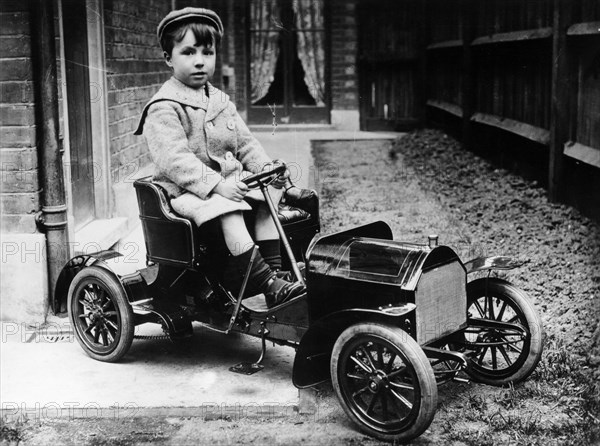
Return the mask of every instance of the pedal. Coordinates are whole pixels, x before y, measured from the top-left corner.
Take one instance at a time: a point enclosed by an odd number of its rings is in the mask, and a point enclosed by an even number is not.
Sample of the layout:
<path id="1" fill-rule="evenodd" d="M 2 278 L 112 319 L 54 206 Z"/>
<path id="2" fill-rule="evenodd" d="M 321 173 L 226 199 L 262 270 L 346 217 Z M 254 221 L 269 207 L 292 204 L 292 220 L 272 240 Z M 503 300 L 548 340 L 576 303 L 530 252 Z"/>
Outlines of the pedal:
<path id="1" fill-rule="evenodd" d="M 243 362 L 229 368 L 229 371 L 246 375 L 251 375 L 265 368 L 262 364 L 255 363 Z"/>
<path id="2" fill-rule="evenodd" d="M 247 375 L 251 375 L 263 369 L 264 367 L 261 363 L 265 357 L 266 349 L 266 336 L 270 333 L 266 326 L 265 322 L 261 322 L 261 353 L 259 358 L 256 362 L 252 363 L 248 362 L 243 362 L 229 368 L 229 371 L 233 372 Z"/>

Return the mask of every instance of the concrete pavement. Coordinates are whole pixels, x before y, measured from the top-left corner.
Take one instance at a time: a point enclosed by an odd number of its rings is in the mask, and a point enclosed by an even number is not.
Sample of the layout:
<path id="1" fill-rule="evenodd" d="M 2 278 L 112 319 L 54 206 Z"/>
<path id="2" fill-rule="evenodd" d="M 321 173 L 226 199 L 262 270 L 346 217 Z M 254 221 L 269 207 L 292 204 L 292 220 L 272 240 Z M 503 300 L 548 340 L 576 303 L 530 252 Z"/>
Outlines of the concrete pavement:
<path id="1" fill-rule="evenodd" d="M 91 412 L 92 416 L 110 416 L 116 410 L 124 414 L 134 415 L 143 408 L 162 408 L 180 413 L 182 409 L 247 407 L 251 410 L 277 410 L 284 413 L 297 408 L 299 395 L 291 380 L 294 355 L 294 349 L 269 344 L 263 370 L 250 376 L 229 372 L 229 367 L 243 361 L 255 361 L 260 353 L 260 340 L 238 335 L 224 335 L 196 324 L 194 338 L 183 346 L 174 345 L 168 340 L 135 340 L 130 351 L 120 363 L 109 364 L 96 361 L 86 356 L 73 337 L 66 318 L 50 317 L 47 325 L 37 330 L 15 323 L 2 323 L 2 342 L 0 346 L 0 399 L 3 415 L 10 418 L 72 415 L 75 410 Z M 301 187 L 317 187 L 319 167 L 313 164 L 310 147 L 310 140 L 348 140 L 394 138 L 399 134 L 389 133 L 323 131 L 260 132 L 255 134 L 272 158 L 282 158 L 289 164 L 293 181 Z M 141 229 L 139 225 L 126 239 L 119 241 L 118 250 L 143 267 L 145 260 L 145 248 Z M 137 335 L 159 335 L 162 331 L 156 326 L 138 326 Z"/>

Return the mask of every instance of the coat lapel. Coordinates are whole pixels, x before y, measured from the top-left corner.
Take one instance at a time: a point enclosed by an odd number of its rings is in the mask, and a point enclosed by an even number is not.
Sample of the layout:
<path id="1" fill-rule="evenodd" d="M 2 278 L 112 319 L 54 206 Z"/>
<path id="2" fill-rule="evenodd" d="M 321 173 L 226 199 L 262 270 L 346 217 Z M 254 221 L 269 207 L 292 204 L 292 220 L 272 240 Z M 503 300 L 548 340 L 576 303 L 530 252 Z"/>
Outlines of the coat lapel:
<path id="1" fill-rule="evenodd" d="M 178 103 L 207 111 L 207 120 L 211 120 L 226 107 L 229 100 L 229 96 L 207 83 L 207 88 L 199 89 L 194 89 L 189 87 L 172 76 L 159 90 L 145 106 L 137 128 L 134 134 L 140 136 L 143 132 L 143 127 L 149 108 L 153 103 L 166 100 L 178 102 Z M 212 96 L 209 99 L 209 91 Z M 208 116 L 212 113 L 211 117 Z"/>
<path id="2" fill-rule="evenodd" d="M 230 97 L 224 92 L 215 87 L 211 84 L 207 82 L 206 89 L 206 93 L 208 97 L 208 107 L 206 112 L 206 116 L 205 120 L 210 121 L 216 118 L 222 111 L 226 109 L 230 101 Z"/>

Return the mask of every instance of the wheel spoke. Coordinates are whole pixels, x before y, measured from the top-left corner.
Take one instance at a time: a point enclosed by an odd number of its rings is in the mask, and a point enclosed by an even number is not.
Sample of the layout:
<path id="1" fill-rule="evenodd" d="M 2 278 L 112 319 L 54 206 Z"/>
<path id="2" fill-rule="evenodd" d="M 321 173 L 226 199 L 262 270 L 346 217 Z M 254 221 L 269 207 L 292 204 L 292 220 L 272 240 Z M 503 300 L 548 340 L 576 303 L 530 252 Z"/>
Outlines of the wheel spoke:
<path id="1" fill-rule="evenodd" d="M 494 314 L 494 310 L 493 297 L 489 296 L 487 297 L 489 310 L 490 319 L 495 320 Z"/>
<path id="2" fill-rule="evenodd" d="M 515 346 L 513 342 L 511 342 L 507 341 L 506 347 L 511 350 L 512 350 L 517 353 L 520 354 L 522 353 L 522 349 L 519 348 Z M 514 341 L 517 342 L 521 342 L 520 340 L 518 341 Z"/>
<path id="3" fill-rule="evenodd" d="M 390 393 L 398 400 L 404 404 L 409 410 L 413 410 L 412 409 L 413 406 L 411 402 L 407 400 L 404 396 L 398 393 L 392 389 L 389 389 Z"/>
<path id="4" fill-rule="evenodd" d="M 117 311 L 108 311 L 103 313 L 105 317 L 113 317 L 117 315 Z"/>
<path id="5" fill-rule="evenodd" d="M 386 392 L 381 391 L 380 395 L 382 410 L 383 420 L 386 421 L 389 419 L 388 405 L 387 400 Z"/>
<path id="6" fill-rule="evenodd" d="M 102 308 L 103 311 L 107 309 L 108 307 L 112 302 L 112 300 L 109 300 L 111 299 L 107 297 L 107 301 L 103 304 L 101 308 Z"/>
<path id="7" fill-rule="evenodd" d="M 503 346 L 499 346 L 498 348 L 502 355 L 508 366 L 511 366 L 513 363 L 507 353 Z"/>
<path id="8" fill-rule="evenodd" d="M 497 320 L 500 321 L 501 321 L 504 314 L 504 312 L 507 306 L 507 302 L 505 301 L 503 301 L 503 304 L 498 314 Z"/>
<path id="9" fill-rule="evenodd" d="M 109 327 L 106 323 L 106 320 L 104 323 L 104 330 L 108 338 L 109 344 L 112 344 L 115 340 L 115 338 Z"/>
<path id="10" fill-rule="evenodd" d="M 390 381 L 390 385 L 396 388 L 408 390 L 414 390 L 414 387 L 408 384 Z"/>
<path id="11" fill-rule="evenodd" d="M 378 390 L 373 396 L 370 403 L 369 404 L 366 412 L 368 416 L 373 410 L 375 406 L 375 403 L 379 396 L 381 392 L 381 390 Z"/>
<path id="12" fill-rule="evenodd" d="M 377 344 L 377 353 L 378 369 L 382 370 L 384 368 L 383 355 L 382 346 L 379 344 Z"/>
<path id="13" fill-rule="evenodd" d="M 108 341 L 106 334 L 105 328 L 103 327 L 99 329 L 102 340 L 102 344 L 105 346 L 109 346 Z"/>
<path id="14" fill-rule="evenodd" d="M 489 347 L 485 346 L 478 358 L 478 364 L 481 365 L 483 361 L 483 359 Z"/>
<path id="15" fill-rule="evenodd" d="M 97 322 L 96 324 L 94 324 L 95 331 L 94 332 L 94 342 L 98 343 L 99 339 L 100 332 L 99 329 Z"/>
<path id="16" fill-rule="evenodd" d="M 109 320 L 106 320 L 105 322 L 107 325 L 107 327 L 110 327 L 114 329 L 115 331 L 115 335 L 118 331 L 118 326 L 113 322 Z"/>
<path id="17" fill-rule="evenodd" d="M 79 299 L 79 302 L 86 310 L 91 311 L 92 311 L 92 309 L 90 305 L 90 303 L 83 299 Z"/>
<path id="18" fill-rule="evenodd" d="M 360 350 L 366 357 L 372 370 L 376 370 L 376 368 L 373 362 L 372 358 L 370 354 L 364 347 L 365 346 L 360 346 L 359 348 Z"/>
<path id="19" fill-rule="evenodd" d="M 493 369 L 497 369 L 497 349 L 496 347 L 492 347 L 490 348 L 492 359 L 492 367 Z"/>
<path id="20" fill-rule="evenodd" d="M 84 290 L 84 296 L 89 303 L 93 304 L 94 302 L 94 298 L 91 294 L 89 290 L 85 289 Z"/>
<path id="21" fill-rule="evenodd" d="M 92 323 L 90 323 L 87 327 L 85 331 L 84 332 L 85 334 L 89 334 L 94 327 L 94 324 Z"/>
<path id="22" fill-rule="evenodd" d="M 352 397 L 355 398 L 362 393 L 363 393 L 369 389 L 369 385 L 367 383 L 367 385 L 361 388 L 352 394 Z"/>
<path id="23" fill-rule="evenodd" d="M 393 371 L 387 375 L 388 379 L 395 377 L 400 374 L 406 372 L 407 370 L 405 366 L 403 366 L 398 369 Z"/>
<path id="24" fill-rule="evenodd" d="M 479 313 L 482 318 L 485 318 L 486 316 L 485 310 L 481 308 L 481 306 L 478 300 L 476 300 L 475 299 L 474 304 Z"/>
<path id="25" fill-rule="evenodd" d="M 360 380 L 364 380 L 368 379 L 368 377 L 356 375 L 357 374 L 348 373 L 345 375 L 349 378 Z"/>
<path id="26" fill-rule="evenodd" d="M 368 373 L 372 373 L 374 371 L 371 369 L 361 361 L 354 356 L 350 356 L 350 359 L 356 363 L 356 364 Z"/>
<path id="27" fill-rule="evenodd" d="M 81 314 L 77 317 L 84 319 L 87 319 L 88 318 L 88 314 Z"/>
<path id="28" fill-rule="evenodd" d="M 104 288 L 100 288 L 98 305 L 103 309 L 105 309 L 111 302 L 110 298 L 108 294 Z"/>
<path id="29" fill-rule="evenodd" d="M 394 361 L 396 357 L 397 356 L 395 352 L 392 352 L 390 356 L 390 358 L 386 366 L 385 367 L 385 372 L 388 373 L 392 371 Z"/>

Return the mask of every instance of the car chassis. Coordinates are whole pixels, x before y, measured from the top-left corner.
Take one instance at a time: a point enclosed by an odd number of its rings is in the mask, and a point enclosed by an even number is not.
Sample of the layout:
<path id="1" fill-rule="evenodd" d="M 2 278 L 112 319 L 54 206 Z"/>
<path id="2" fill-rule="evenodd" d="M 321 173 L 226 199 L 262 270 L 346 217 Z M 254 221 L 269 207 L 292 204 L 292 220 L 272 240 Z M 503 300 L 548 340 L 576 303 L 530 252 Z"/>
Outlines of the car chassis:
<path id="1" fill-rule="evenodd" d="M 135 326 L 149 322 L 158 323 L 173 341 L 190 337 L 194 320 L 223 333 L 237 332 L 262 339 L 262 353 L 256 363 L 233 366 L 233 371 L 250 374 L 261 369 L 267 340 L 296 349 L 292 380 L 297 388 L 306 388 L 331 379 L 341 405 L 352 420 L 367 434 L 387 441 L 407 441 L 423 434 L 434 418 L 437 402 L 437 384 L 452 380 L 472 380 L 499 386 L 526 380 L 541 358 L 543 332 L 540 319 L 525 293 L 505 280 L 489 276 L 467 281 L 468 275 L 476 272 L 511 269 L 523 264 L 506 257 L 483 257 L 463 263 L 451 248 L 437 245 L 437 236 L 430 236 L 426 245 L 394 241 L 389 225 L 380 221 L 329 235 L 320 234 L 318 198 L 314 191 L 288 186 L 281 206 L 275 207 L 267 190 L 268 182 L 284 171 L 285 165 L 243 180 L 251 187 L 262 190 L 288 255 L 284 267 L 307 285 L 306 293 L 273 308 L 267 308 L 262 295 L 242 299 L 251 263 L 238 296 L 234 296 L 222 286 L 220 274 L 226 258 L 219 236 L 174 213 L 164 189 L 147 178 L 135 182 L 147 254 L 147 267 L 130 272 L 117 251 L 110 250 L 73 257 L 64 268 L 56 286 L 54 312 L 67 310 L 78 342 L 89 356 L 100 361 L 115 362 L 128 352 L 133 340 Z"/>

